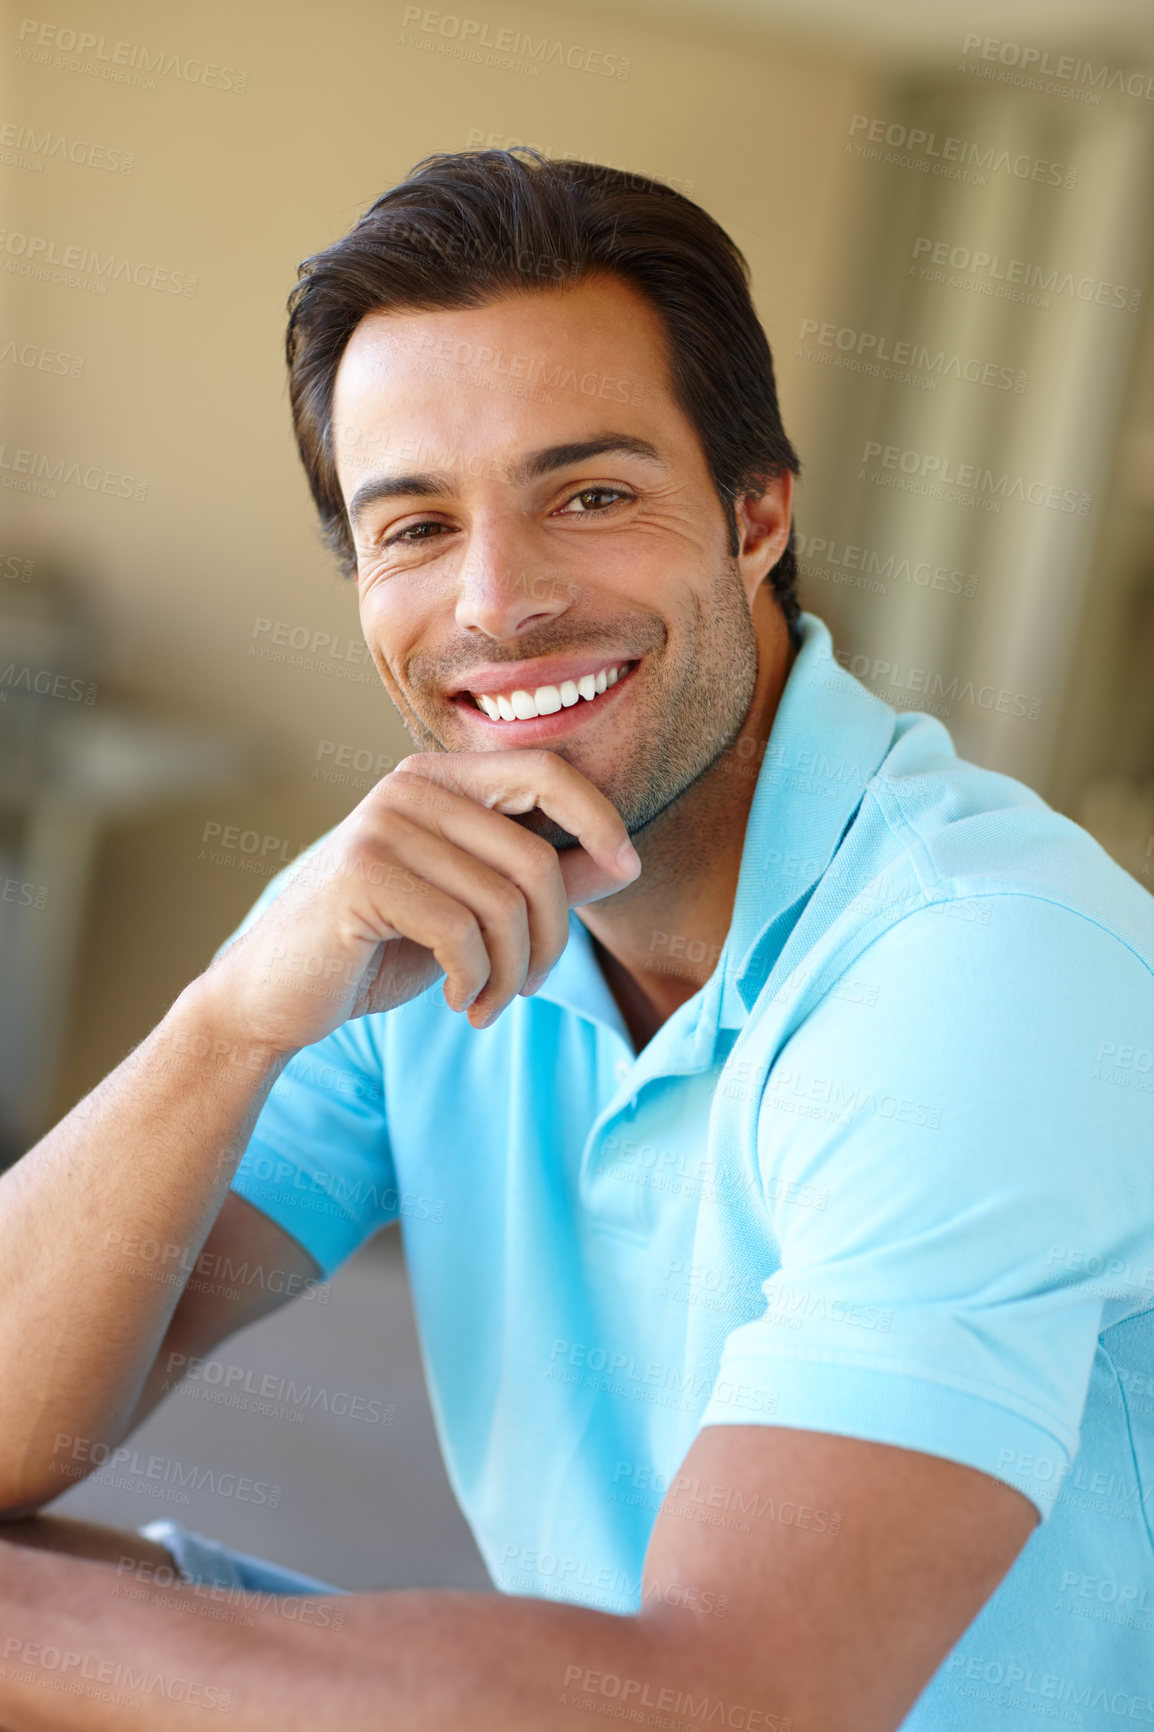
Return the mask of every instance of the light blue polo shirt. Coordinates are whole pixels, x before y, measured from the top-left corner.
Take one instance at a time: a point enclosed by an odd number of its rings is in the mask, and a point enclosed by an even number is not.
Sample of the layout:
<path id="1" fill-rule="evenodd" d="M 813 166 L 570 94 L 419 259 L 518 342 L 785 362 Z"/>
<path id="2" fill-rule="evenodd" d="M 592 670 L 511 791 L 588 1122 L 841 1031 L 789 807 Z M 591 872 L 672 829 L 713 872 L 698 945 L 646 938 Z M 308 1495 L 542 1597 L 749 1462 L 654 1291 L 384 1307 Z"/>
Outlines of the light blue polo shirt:
<path id="1" fill-rule="evenodd" d="M 636 1056 L 579 918 L 548 982 L 480 1033 L 444 1004 L 441 981 L 402 1009 L 355 1020 L 292 1059 L 263 1109 L 233 1187 L 303 1244 L 328 1276 L 382 1224 L 400 1215 L 431 1401 L 450 1478 L 498 1589 L 627 1613 L 639 1607 L 645 1545 L 666 1492 L 695 1518 L 774 1538 L 774 1524 L 806 1526 L 836 1547 L 841 1512 L 762 1500 L 678 1472 L 702 1425 L 774 1424 L 862 1437 L 964 1462 L 1021 1489 L 1042 1518 L 1019 1559 L 905 1718 L 907 1732 L 1021 1728 L 1029 1712 L 1093 1728 L 1154 1721 L 1154 900 L 1081 830 L 1016 781 L 959 760 L 939 719 L 892 711 L 836 662 L 825 624 L 810 614 L 763 759 L 730 758 L 730 774 L 756 776 L 732 924 L 713 975 Z M 686 941 L 671 932 L 653 940 L 667 967 L 680 967 Z M 266 888 L 249 921 L 283 885 L 292 867 Z"/>

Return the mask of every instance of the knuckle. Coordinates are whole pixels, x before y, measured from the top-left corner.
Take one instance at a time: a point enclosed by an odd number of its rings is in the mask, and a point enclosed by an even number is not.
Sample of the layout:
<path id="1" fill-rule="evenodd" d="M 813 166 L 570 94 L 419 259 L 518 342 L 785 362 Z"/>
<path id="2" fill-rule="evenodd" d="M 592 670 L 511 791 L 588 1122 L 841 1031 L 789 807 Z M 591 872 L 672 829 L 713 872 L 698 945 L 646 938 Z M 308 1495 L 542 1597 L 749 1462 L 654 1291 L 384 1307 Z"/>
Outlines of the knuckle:
<path id="1" fill-rule="evenodd" d="M 423 838 L 427 837 L 428 832 L 418 819 L 401 805 L 391 805 L 386 814 L 380 814 L 378 823 L 363 831 L 361 843 L 367 860 L 391 863 L 399 859 L 398 850 L 404 850 L 407 845 L 410 853 L 417 852 Z"/>
<path id="2" fill-rule="evenodd" d="M 404 772 L 421 774 L 428 765 L 430 754 L 422 753 L 414 753 L 408 755 L 397 763 L 387 779 Z"/>
<path id="3" fill-rule="evenodd" d="M 342 851 L 342 857 L 337 866 L 338 871 L 345 875 L 358 873 L 378 862 L 381 854 L 380 844 L 374 835 L 363 830 L 352 835 Z"/>
<path id="4" fill-rule="evenodd" d="M 533 769 L 539 773 L 554 769 L 560 761 L 557 754 L 543 747 L 525 748 L 519 755 L 529 760 Z"/>
<path id="5" fill-rule="evenodd" d="M 551 877 L 561 869 L 556 850 L 548 841 L 528 830 L 522 830 L 523 841 L 521 848 L 524 860 L 524 870 L 536 880 L 543 880 Z"/>
<path id="6" fill-rule="evenodd" d="M 491 888 L 491 899 L 497 914 L 503 921 L 511 922 L 519 918 L 526 912 L 527 906 L 525 896 L 518 886 L 507 879 L 498 879 Z"/>
<path id="7" fill-rule="evenodd" d="M 395 799 L 410 796 L 418 790 L 428 787 L 433 779 L 416 766 L 415 760 L 409 760 L 406 764 L 397 766 L 381 784 L 381 793 L 387 798 Z"/>
<path id="8" fill-rule="evenodd" d="M 479 776 L 469 786 L 469 797 L 484 806 L 498 809 L 513 791 L 513 785 L 506 781 L 487 779 L 482 781 Z"/>
<path id="9" fill-rule="evenodd" d="M 447 941 L 458 947 L 466 946 L 476 938 L 480 938 L 480 929 L 472 912 L 462 904 L 453 902 L 447 905 L 439 912 L 438 920 Z"/>

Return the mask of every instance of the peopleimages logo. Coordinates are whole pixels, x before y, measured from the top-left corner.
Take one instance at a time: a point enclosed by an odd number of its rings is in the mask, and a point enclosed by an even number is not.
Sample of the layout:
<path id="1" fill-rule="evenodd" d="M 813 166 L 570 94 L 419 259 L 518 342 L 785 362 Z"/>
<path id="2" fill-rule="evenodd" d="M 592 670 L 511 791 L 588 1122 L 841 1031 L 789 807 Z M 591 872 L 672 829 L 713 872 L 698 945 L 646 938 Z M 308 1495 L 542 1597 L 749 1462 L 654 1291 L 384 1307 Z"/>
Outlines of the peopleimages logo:
<path id="1" fill-rule="evenodd" d="M 198 277 L 111 252 L 104 254 L 95 248 L 73 244 L 61 245 L 56 239 L 0 228 L 0 248 L 4 270 L 46 278 L 46 267 L 54 267 L 78 279 L 91 278 L 100 285 L 99 292 L 107 292 L 107 283 L 121 280 L 136 287 L 193 298 L 197 293 Z"/>
<path id="2" fill-rule="evenodd" d="M 55 498 L 59 486 L 72 485 L 90 492 L 98 492 L 141 502 L 146 501 L 149 484 L 147 480 L 73 460 L 20 447 L 13 449 L 0 443 L 0 474 L 3 486 Z"/>
<path id="3" fill-rule="evenodd" d="M 948 1693 L 1002 1702 L 1017 1709 L 1082 1725 L 1085 1710 L 1105 1712 L 1129 1722 L 1151 1723 L 1154 1718 L 1154 1698 L 1135 1695 L 1106 1683 L 1052 1673 L 1035 1673 L 1032 1668 L 1013 1661 L 996 1660 L 955 1650 L 948 1659 L 948 1674 L 943 1677 L 939 1687 Z M 997 1692 L 971 1690 L 963 1679 L 995 1687 Z"/>
<path id="4" fill-rule="evenodd" d="M 24 691 L 89 705 L 95 704 L 98 691 L 97 683 L 73 677 L 51 669 L 32 669 L 31 665 L 19 667 L 14 663 L 9 663 L 0 674 L 0 702 L 6 702 L 10 691 Z"/>
<path id="5" fill-rule="evenodd" d="M 0 160 L 7 165 L 42 172 L 45 161 L 57 159 L 107 172 L 132 173 L 136 160 L 133 152 L 49 131 L 39 132 L 33 125 L 14 122 L 0 123 Z"/>
<path id="6" fill-rule="evenodd" d="M 72 1467 L 66 1461 L 54 1460 L 51 1470 L 76 1480 L 87 1477 L 96 1469 L 104 1470 L 94 1482 L 125 1490 L 137 1490 L 140 1481 L 210 1492 L 221 1497 L 275 1509 L 279 1507 L 283 1486 L 228 1472 L 223 1472 L 155 1454 L 145 1456 L 140 1450 L 126 1445 L 113 1447 L 104 1442 L 70 1434 L 57 1433 L 53 1447 L 53 1456 L 64 1454 L 82 1466 Z M 189 1502 L 187 1495 L 180 1501 Z"/>
<path id="7" fill-rule="evenodd" d="M 892 579 L 923 588 L 971 597 L 977 594 L 979 582 L 977 575 L 924 560 L 918 561 L 861 545 L 843 543 L 824 537 L 807 537 L 797 534 L 796 554 L 800 574 L 885 594 Z"/>
<path id="8" fill-rule="evenodd" d="M 1030 88 L 1043 88 L 1043 79 L 1054 80 L 1047 88 L 1053 91 L 1058 86 L 1086 87 L 1085 95 L 1096 102 L 1101 91 L 1113 91 L 1144 100 L 1154 99 L 1154 75 L 1131 69 L 1126 70 L 1065 55 L 1053 56 L 1049 49 L 968 32 L 963 41 L 961 71 L 979 71 L 977 66 L 965 63 L 972 58 L 1015 70 Z"/>
<path id="9" fill-rule="evenodd" d="M 515 69 L 517 62 L 536 62 L 533 71 L 535 76 L 540 66 L 555 63 L 569 69 L 607 77 L 628 78 L 632 62 L 629 58 L 575 45 L 567 45 L 546 35 L 535 41 L 529 33 L 503 26 L 491 38 L 489 22 L 454 14 L 446 14 L 411 3 L 403 8 L 402 27 L 414 25 L 423 33 L 443 40 L 446 50 L 451 43 L 457 47 L 459 57 L 481 60 L 480 49 L 490 50 L 489 64 L 501 65 L 500 56 L 510 57 L 507 69 Z"/>
<path id="10" fill-rule="evenodd" d="M 696 1721 L 714 1723 L 732 1728 L 737 1732 L 788 1732 L 793 1724 L 791 1717 L 708 1696 L 694 1698 L 690 1693 L 643 1679 L 636 1679 L 571 1665 L 566 1668 L 560 1702 L 565 1705 L 569 1692 L 569 1706 L 606 1713 L 605 1701 L 614 1702 L 614 1716 L 641 1721 L 640 1708 L 650 1710 L 646 1718 L 648 1724 L 688 1725 Z"/>
<path id="11" fill-rule="evenodd" d="M 862 464 L 879 458 L 881 469 L 930 483 L 936 489 L 958 489 L 960 494 L 996 502 L 1016 499 L 1030 504 L 1082 516 L 1090 515 L 1092 494 L 1004 472 L 998 473 L 977 464 L 955 464 L 951 456 L 908 449 L 869 440 L 863 445 Z M 872 479 L 863 469 L 858 479 Z"/>
<path id="12" fill-rule="evenodd" d="M 156 90 L 158 77 L 174 77 L 182 81 L 239 94 L 246 89 L 248 73 L 225 65 L 134 42 L 118 40 L 54 23 L 25 18 L 19 26 L 17 57 L 28 62 L 51 65 L 64 70 L 75 70 L 110 81 Z"/>
<path id="13" fill-rule="evenodd" d="M 54 350 L 43 345 L 8 339 L 0 341 L 0 364 L 7 363 L 29 370 L 47 372 L 52 375 L 80 379 L 83 375 L 86 363 L 85 358 Z"/>
<path id="14" fill-rule="evenodd" d="M 288 1417 L 300 1421 L 307 1410 L 388 1426 L 393 1422 L 395 1404 L 340 1390 L 330 1391 L 325 1385 L 299 1384 L 293 1378 L 269 1373 L 261 1374 L 248 1367 L 173 1352 L 168 1355 L 166 1371 L 170 1373 L 163 1386 L 165 1390 L 179 1385 L 182 1393 L 197 1395 L 207 1385 L 213 1400 L 277 1418 Z"/>
<path id="15" fill-rule="evenodd" d="M 1049 297 L 1065 296 L 1072 300 L 1134 312 L 1141 306 L 1142 290 L 1066 271 L 931 237 L 915 237 L 908 274 L 917 274 L 929 281 L 951 281 L 944 276 L 946 268 L 958 277 L 972 277 L 989 294 L 995 294 L 994 283 L 1001 285 L 996 292 L 1000 298 L 1029 300 L 1034 295 L 1037 304 L 1049 306 Z M 916 264 L 919 259 L 925 260 L 925 266 Z"/>
<path id="16" fill-rule="evenodd" d="M 794 356 L 906 383 L 918 383 L 922 388 L 935 389 L 939 378 L 953 378 L 997 389 L 1024 393 L 1028 382 L 1027 372 L 977 357 L 961 355 L 908 340 L 893 340 L 886 335 L 804 318 L 799 331 Z M 828 353 L 799 347 L 811 340 Z"/>
<path id="17" fill-rule="evenodd" d="M 1076 185 L 1078 172 L 1075 167 L 969 140 L 937 133 L 876 117 L 854 114 L 850 121 L 848 136 L 853 141 L 862 133 L 869 146 L 857 152 L 877 160 L 896 160 L 900 166 L 910 166 L 926 172 L 942 172 L 948 164 L 958 164 L 977 172 L 971 177 L 980 184 L 986 184 L 986 171 L 1005 173 L 1015 178 L 1068 188 Z M 890 148 L 885 158 L 880 154 L 882 144 Z M 893 158 L 894 151 L 904 153 Z"/>
<path id="18" fill-rule="evenodd" d="M 949 717 L 954 703 L 968 703 L 985 710 L 1037 720 L 1041 714 L 1041 697 L 987 684 L 975 686 L 973 680 L 954 675 L 948 680 L 941 672 L 857 653 L 839 649 L 835 653 L 836 662 L 857 678 L 868 684 L 884 684 L 893 692 L 907 691 L 926 699 L 916 707 L 924 711 Z M 936 707 L 929 700 L 942 700 Z"/>
<path id="19" fill-rule="evenodd" d="M 8 1637 L 4 1644 L 0 1675 L 14 1682 L 27 1682 L 123 1707 L 144 1707 L 146 1697 L 157 1697 L 206 1710 L 229 1711 L 232 1700 L 231 1692 L 210 1684 L 149 1670 L 145 1664 L 129 1663 L 18 1637 Z"/>

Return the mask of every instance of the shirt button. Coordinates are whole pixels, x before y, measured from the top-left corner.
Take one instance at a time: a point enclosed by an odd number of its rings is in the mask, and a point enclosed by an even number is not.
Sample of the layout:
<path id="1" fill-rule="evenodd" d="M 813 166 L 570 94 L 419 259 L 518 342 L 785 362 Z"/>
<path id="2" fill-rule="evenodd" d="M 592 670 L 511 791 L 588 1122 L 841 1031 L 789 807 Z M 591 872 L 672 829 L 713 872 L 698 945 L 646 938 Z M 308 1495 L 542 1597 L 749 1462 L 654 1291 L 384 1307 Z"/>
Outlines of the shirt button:
<path id="1" fill-rule="evenodd" d="M 626 1059 L 622 1058 L 615 1062 L 615 1076 L 618 1083 L 622 1083 L 630 1072 L 631 1067 L 630 1062 Z"/>

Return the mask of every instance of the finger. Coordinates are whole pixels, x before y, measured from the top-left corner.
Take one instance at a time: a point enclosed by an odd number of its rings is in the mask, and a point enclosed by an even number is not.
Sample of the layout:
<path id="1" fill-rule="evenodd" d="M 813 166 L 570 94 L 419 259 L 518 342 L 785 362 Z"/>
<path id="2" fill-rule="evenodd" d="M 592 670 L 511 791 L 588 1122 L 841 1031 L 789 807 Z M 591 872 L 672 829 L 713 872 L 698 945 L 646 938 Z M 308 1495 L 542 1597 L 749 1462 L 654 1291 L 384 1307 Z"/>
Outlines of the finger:
<path id="1" fill-rule="evenodd" d="M 559 855 L 559 864 L 568 908 L 575 908 L 618 892 L 624 887 L 620 874 L 609 875 L 582 847 L 562 850 Z M 624 884 L 631 883 L 640 871 L 640 860 L 626 878 Z"/>
<path id="2" fill-rule="evenodd" d="M 488 977 L 469 1013 L 476 1027 L 498 1014 L 524 986 L 530 967 L 530 909 L 528 899 L 513 879 L 480 859 L 475 851 L 477 819 L 484 816 L 501 829 L 516 830 L 494 814 L 484 814 L 470 802 L 461 800 L 462 807 L 471 811 L 473 828 L 468 848 L 461 847 L 405 810 L 391 809 L 388 815 L 387 851 L 395 876 L 416 881 L 421 891 L 426 883 L 468 908 L 478 925 L 490 961 Z M 567 939 L 568 920 L 560 896 L 560 875 L 557 871 L 553 900 L 561 906 L 565 929 L 557 955 Z M 419 795 L 419 785 L 400 794 L 406 800 Z M 385 903 L 386 918 L 393 920 L 393 904 Z"/>
<path id="3" fill-rule="evenodd" d="M 397 770 L 388 778 L 387 827 L 382 819 L 382 834 L 390 850 L 400 848 L 407 864 L 416 871 L 433 877 L 441 888 L 458 896 L 480 913 L 469 897 L 471 867 L 478 861 L 516 887 L 524 903 L 529 947 L 524 977 L 513 990 L 535 991 L 557 962 L 568 941 L 569 926 L 565 884 L 557 851 L 546 841 L 469 798 L 426 777 Z M 416 833 L 395 827 L 398 816 L 416 820 Z M 424 847 L 438 837 L 449 850 L 432 851 Z"/>
<path id="4" fill-rule="evenodd" d="M 350 874 L 362 881 L 363 891 L 348 910 L 353 937 L 375 943 L 403 937 L 429 951 L 445 975 L 444 997 L 453 1009 L 463 1009 L 475 1000 L 487 984 L 493 969 L 490 947 L 475 914 L 465 902 L 387 856 L 375 838 L 362 835 L 345 865 Z M 413 879 L 411 887 L 402 885 L 394 874 Z"/>
<path id="5" fill-rule="evenodd" d="M 606 796 L 572 765 L 554 753 L 541 749 L 524 749 L 506 752 L 414 754 L 401 762 L 396 771 L 422 775 L 504 815 L 516 816 L 538 808 L 578 839 L 581 848 L 600 866 L 605 886 L 619 888 L 636 877 L 640 867 L 622 817 Z"/>

